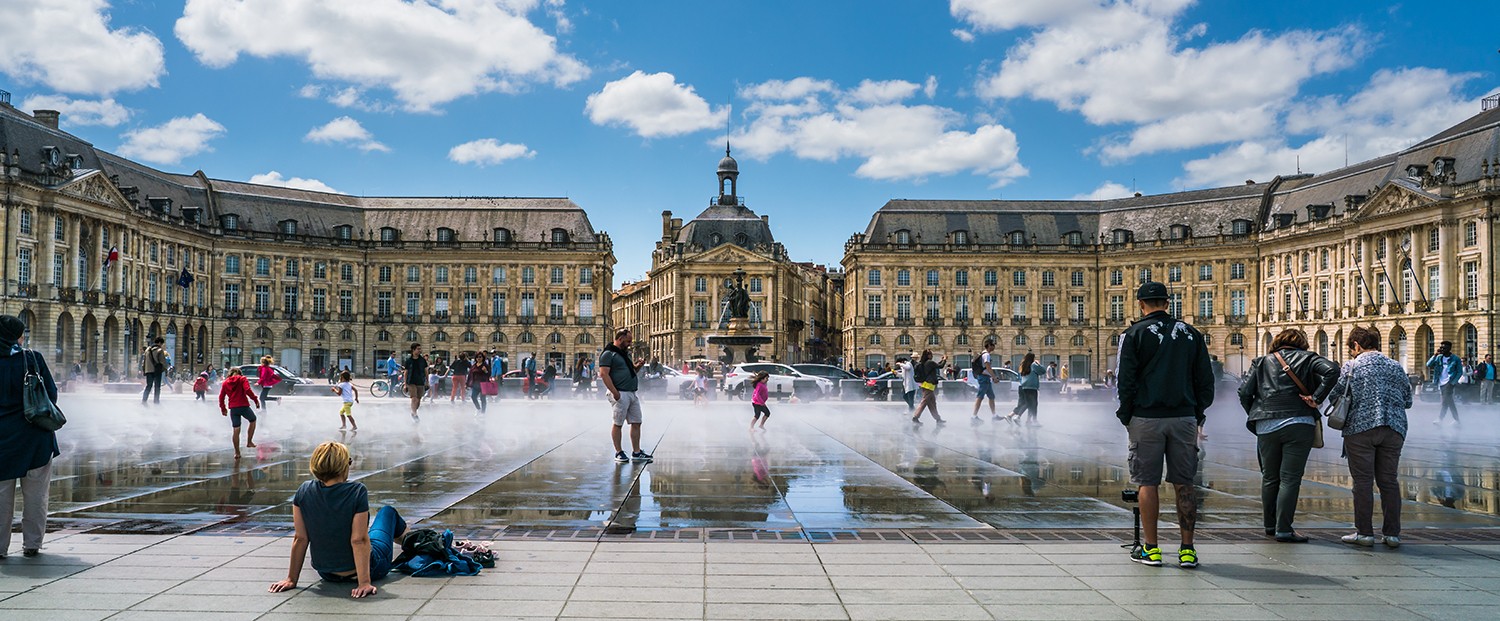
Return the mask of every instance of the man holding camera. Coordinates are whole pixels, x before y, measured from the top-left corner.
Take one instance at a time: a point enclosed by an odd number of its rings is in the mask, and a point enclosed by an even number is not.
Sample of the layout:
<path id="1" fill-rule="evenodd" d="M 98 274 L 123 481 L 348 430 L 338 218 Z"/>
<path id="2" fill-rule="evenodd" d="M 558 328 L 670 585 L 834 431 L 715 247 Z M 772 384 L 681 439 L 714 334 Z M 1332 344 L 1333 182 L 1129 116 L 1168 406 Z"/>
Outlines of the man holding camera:
<path id="1" fill-rule="evenodd" d="M 1120 340 L 1118 378 L 1119 420 L 1129 429 L 1129 467 L 1132 483 L 1137 486 L 1145 542 L 1131 549 L 1131 560 L 1150 566 L 1162 566 L 1158 535 L 1160 503 L 1159 490 L 1165 460 L 1166 480 L 1175 487 L 1177 518 L 1181 529 L 1180 566 L 1186 568 L 1198 567 L 1198 558 L 1192 539 L 1198 515 L 1193 482 L 1198 466 L 1198 444 L 1203 438 L 1204 413 L 1214 399 L 1214 383 L 1208 352 L 1202 335 L 1194 328 L 1168 314 L 1169 296 L 1164 284 L 1149 281 L 1140 287 L 1136 296 L 1143 317 L 1127 329 Z"/>

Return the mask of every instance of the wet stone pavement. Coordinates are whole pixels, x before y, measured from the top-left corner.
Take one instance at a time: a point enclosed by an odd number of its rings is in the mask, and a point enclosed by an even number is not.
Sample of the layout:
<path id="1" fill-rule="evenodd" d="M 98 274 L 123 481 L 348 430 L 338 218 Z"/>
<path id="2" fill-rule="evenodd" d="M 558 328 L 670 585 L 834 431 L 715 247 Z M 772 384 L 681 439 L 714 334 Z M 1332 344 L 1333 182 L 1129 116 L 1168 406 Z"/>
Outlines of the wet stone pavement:
<path id="1" fill-rule="evenodd" d="M 765 533 L 813 538 L 894 530 L 969 533 L 1110 529 L 1128 531 L 1133 518 L 1119 491 L 1126 487 L 1124 432 L 1107 405 L 1043 400 L 1040 428 L 988 420 L 970 424 L 970 402 L 944 402 L 947 425 L 908 423 L 903 403 L 775 403 L 767 432 L 748 432 L 748 404 L 719 401 L 698 409 L 681 400 L 646 401 L 643 445 L 657 457 L 653 464 L 615 464 L 609 442 L 607 405 L 592 401 L 497 401 L 482 418 L 468 404 L 424 404 L 421 423 L 413 424 L 402 401 L 365 398 L 356 408 L 360 431 L 339 431 L 335 398 L 290 397 L 262 412 L 254 448 L 236 461 L 229 446 L 229 423 L 214 406 L 172 394 L 159 407 L 145 408 L 129 397 L 69 394 L 62 402 L 72 421 L 60 436 L 63 454 L 54 464 L 50 527 L 72 532 L 164 534 L 201 533 L 282 534 L 290 523 L 290 497 L 307 474 L 307 456 L 319 441 L 342 440 L 354 450 L 352 477 L 368 486 L 372 503 L 394 503 L 410 521 L 473 533 L 575 537 L 625 534 L 667 536 L 680 531 Z M 1416 408 L 1402 461 L 1403 517 L 1407 535 L 1492 532 L 1500 540 L 1500 410 L 1468 411 L 1464 428 L 1433 426 L 1430 404 Z M 1212 410 L 1202 469 L 1202 528 L 1257 533 L 1260 525 L 1259 476 L 1253 442 L 1237 404 Z M 1351 516 L 1350 481 L 1334 435 L 1325 449 L 1315 450 L 1301 494 L 1298 529 L 1345 529 Z M 1171 502 L 1165 502 L 1163 520 L 1171 521 Z"/>

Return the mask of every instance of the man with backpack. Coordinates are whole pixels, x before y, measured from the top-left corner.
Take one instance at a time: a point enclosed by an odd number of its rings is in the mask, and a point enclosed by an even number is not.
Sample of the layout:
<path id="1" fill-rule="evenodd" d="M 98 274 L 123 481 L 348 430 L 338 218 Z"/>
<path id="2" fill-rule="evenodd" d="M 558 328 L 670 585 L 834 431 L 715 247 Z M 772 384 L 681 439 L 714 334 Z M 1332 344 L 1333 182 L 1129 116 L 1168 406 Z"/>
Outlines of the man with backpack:
<path id="1" fill-rule="evenodd" d="M 995 346 L 995 341 L 988 339 L 983 344 L 984 350 L 971 361 L 971 373 L 977 384 L 977 393 L 970 424 L 977 426 L 983 422 L 978 415 L 981 404 L 987 396 L 993 420 L 1001 420 L 996 411 L 993 384 L 995 377 L 991 362 L 991 354 Z"/>
<path id="2" fill-rule="evenodd" d="M 167 368 L 166 355 L 163 347 L 164 339 L 156 336 L 151 346 L 147 348 L 143 354 L 141 369 L 146 377 L 146 382 L 141 401 L 143 405 L 147 403 L 148 396 L 153 399 L 153 403 L 159 405 L 161 386 L 163 375 Z"/>

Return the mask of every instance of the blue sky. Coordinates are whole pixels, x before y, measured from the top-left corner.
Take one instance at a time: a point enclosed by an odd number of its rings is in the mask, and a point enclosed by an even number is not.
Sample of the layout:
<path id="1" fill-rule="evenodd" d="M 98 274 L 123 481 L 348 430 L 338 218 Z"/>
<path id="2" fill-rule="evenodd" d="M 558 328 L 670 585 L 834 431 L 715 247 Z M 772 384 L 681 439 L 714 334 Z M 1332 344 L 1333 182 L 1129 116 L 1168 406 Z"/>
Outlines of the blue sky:
<path id="1" fill-rule="evenodd" d="M 1302 170 L 1318 172 L 1401 148 L 1479 111 L 1478 99 L 1500 87 L 1500 38 L 1492 35 L 1500 7 L 1490 2 L 1441 4 L 1352 1 L 1029 0 L 695 1 L 464 0 L 328 2 L 308 0 L 192 0 L 185 2 L 61 0 L 39 3 L 0 0 L 0 84 L 19 108 L 62 108 L 64 128 L 99 146 L 167 170 L 372 195 L 568 196 L 588 211 L 595 227 L 611 233 L 619 262 L 615 284 L 644 275 L 664 208 L 689 219 L 707 206 L 727 129 L 741 164 L 740 192 L 797 259 L 837 264 L 844 241 L 890 198 L 1038 198 L 1109 197 L 1224 185 Z"/>

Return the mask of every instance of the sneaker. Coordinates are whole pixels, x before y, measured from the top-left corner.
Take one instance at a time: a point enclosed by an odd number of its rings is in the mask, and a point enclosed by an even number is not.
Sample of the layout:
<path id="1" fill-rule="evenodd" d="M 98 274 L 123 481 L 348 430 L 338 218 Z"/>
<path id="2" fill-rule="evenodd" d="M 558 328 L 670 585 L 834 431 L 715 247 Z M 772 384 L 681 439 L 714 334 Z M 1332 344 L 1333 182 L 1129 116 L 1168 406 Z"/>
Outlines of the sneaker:
<path id="1" fill-rule="evenodd" d="M 911 421 L 914 425 L 920 425 L 923 423 L 922 422 L 919 417 L 915 417 L 911 419 Z"/>
<path id="2" fill-rule="evenodd" d="M 973 416 L 971 419 L 971 425 L 976 426 L 981 425 L 983 421 L 977 416 Z"/>
<path id="3" fill-rule="evenodd" d="M 997 422 L 1004 420 L 1005 420 L 1005 418 L 999 415 L 993 415 L 991 420 Z"/>
<path id="4" fill-rule="evenodd" d="M 35 557 L 39 555 L 39 549 L 29 548 L 23 550 L 23 556 L 27 558 L 31 558 Z"/>
<path id="5" fill-rule="evenodd" d="M 936 424 L 941 425 L 945 425 L 947 421 L 946 420 L 946 419 L 939 418 L 936 420 Z"/>
<path id="6" fill-rule="evenodd" d="M 1194 548 L 1182 548 L 1179 552 L 1179 567 L 1184 568 L 1194 568 L 1198 567 L 1198 557 Z"/>
<path id="7" fill-rule="evenodd" d="M 1387 547 L 1392 549 L 1399 548 L 1401 544 L 1401 539 L 1397 536 L 1384 536 L 1384 543 Z"/>
<path id="8" fill-rule="evenodd" d="M 1130 555 L 1132 561 L 1149 566 L 1158 567 L 1163 565 L 1162 560 L 1161 551 L 1159 547 L 1146 547 L 1142 545 L 1137 545 L 1132 548 Z"/>
<path id="9" fill-rule="evenodd" d="M 614 459 L 615 463 L 628 463 L 630 460 L 630 458 L 623 450 L 616 453 Z"/>
<path id="10" fill-rule="evenodd" d="M 643 451 L 634 451 L 630 456 L 631 462 L 650 463 L 653 461 L 653 456 Z"/>
<path id="11" fill-rule="evenodd" d="M 1373 547 L 1375 540 L 1375 536 L 1365 535 L 1361 535 L 1357 533 L 1351 533 L 1340 538 L 1343 543 L 1362 546 L 1363 547 Z"/>

